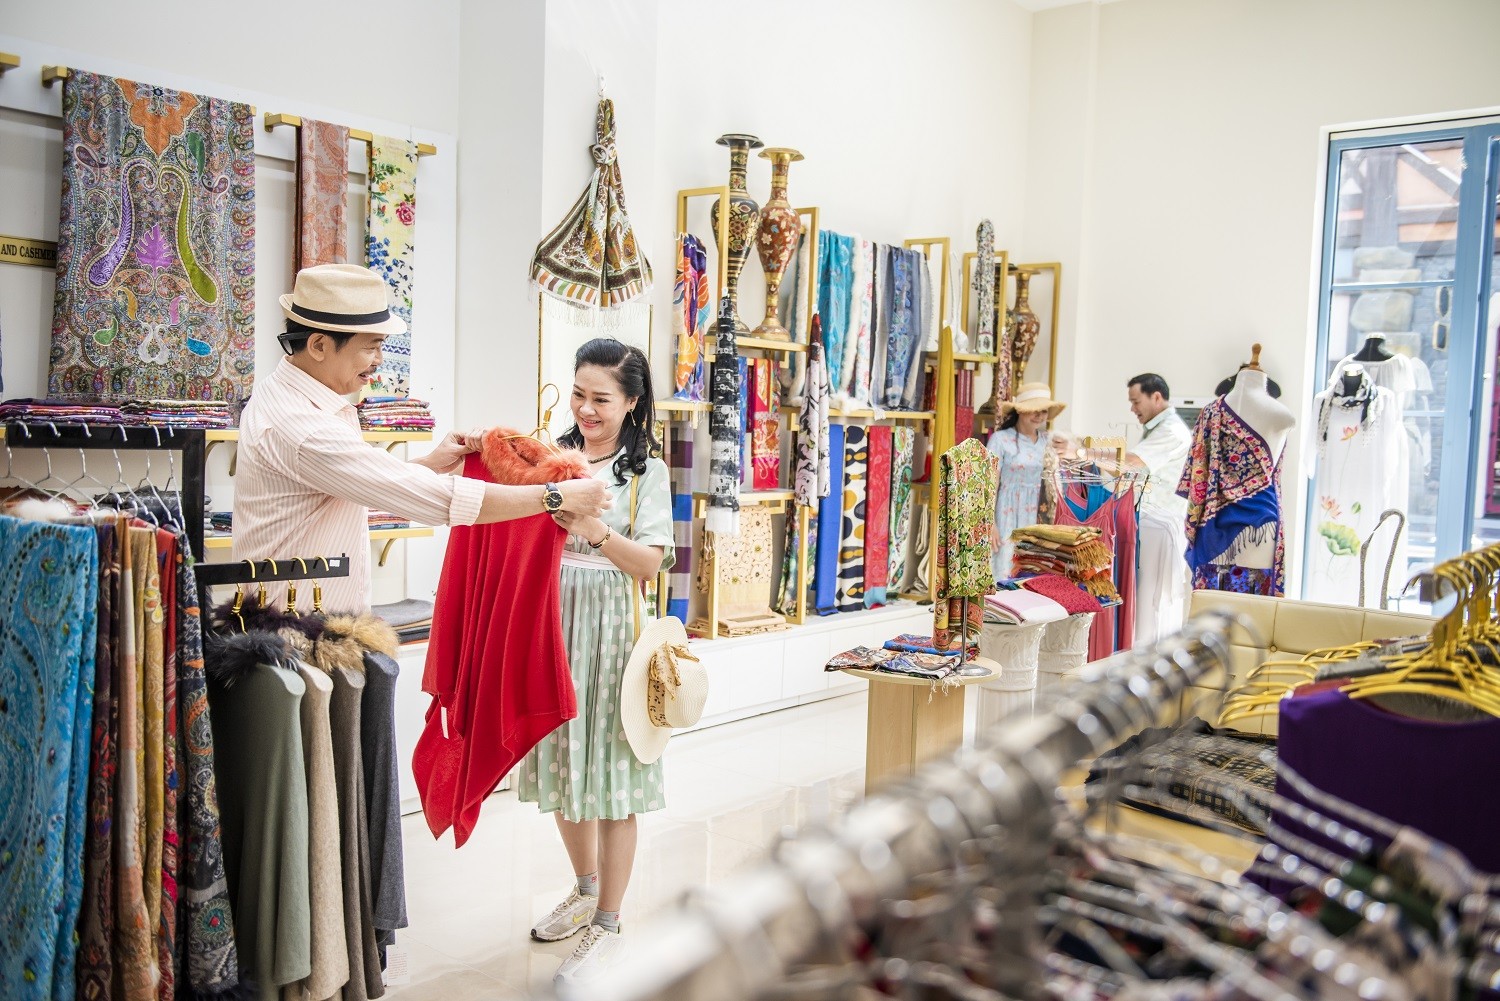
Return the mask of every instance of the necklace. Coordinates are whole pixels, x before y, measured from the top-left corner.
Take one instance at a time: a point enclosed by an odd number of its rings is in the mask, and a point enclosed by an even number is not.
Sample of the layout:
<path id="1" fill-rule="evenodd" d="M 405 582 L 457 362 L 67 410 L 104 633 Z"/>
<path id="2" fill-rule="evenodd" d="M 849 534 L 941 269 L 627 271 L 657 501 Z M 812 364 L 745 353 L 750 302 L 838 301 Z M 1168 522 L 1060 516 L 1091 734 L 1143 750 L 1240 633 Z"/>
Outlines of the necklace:
<path id="1" fill-rule="evenodd" d="M 615 451 L 597 458 L 586 458 L 588 463 L 592 465 L 601 463 L 616 456 L 619 452 Z"/>

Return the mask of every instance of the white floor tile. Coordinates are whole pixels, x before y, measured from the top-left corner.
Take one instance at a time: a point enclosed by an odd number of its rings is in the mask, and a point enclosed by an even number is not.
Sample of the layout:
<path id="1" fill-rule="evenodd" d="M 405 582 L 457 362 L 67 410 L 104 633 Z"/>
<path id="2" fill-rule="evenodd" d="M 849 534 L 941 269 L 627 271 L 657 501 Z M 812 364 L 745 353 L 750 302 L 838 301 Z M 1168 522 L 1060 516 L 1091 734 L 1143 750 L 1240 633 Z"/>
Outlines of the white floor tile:
<path id="1" fill-rule="evenodd" d="M 760 860 L 779 837 L 804 824 L 838 816 L 862 794 L 866 699 L 859 694 L 786 710 L 673 738 L 665 756 L 668 808 L 640 817 L 639 853 L 621 917 L 627 929 L 680 900 L 691 889 L 718 884 Z M 470 841 L 456 851 L 450 835 L 435 841 L 420 814 L 406 818 L 404 828 L 409 927 L 397 936 L 409 955 L 411 981 L 387 992 L 394 1001 L 486 1001 L 521 997 L 546 986 L 577 940 L 540 944 L 529 940 L 529 927 L 566 895 L 574 879 L 552 818 L 506 792 L 490 797 Z"/>

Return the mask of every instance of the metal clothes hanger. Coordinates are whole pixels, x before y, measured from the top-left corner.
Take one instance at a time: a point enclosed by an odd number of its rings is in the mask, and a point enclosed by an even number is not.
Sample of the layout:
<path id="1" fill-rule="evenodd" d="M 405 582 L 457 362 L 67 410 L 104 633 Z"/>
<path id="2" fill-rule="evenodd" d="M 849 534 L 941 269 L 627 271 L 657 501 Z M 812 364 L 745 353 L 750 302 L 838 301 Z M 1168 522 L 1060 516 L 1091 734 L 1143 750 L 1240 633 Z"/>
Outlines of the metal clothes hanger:
<path id="1" fill-rule="evenodd" d="M 551 405 L 544 405 L 541 421 L 529 434 L 516 434 L 504 436 L 501 440 L 512 440 L 520 438 L 531 438 L 540 442 L 553 452 L 560 454 L 561 450 L 553 440 L 550 430 L 550 426 L 554 409 L 561 403 L 561 391 L 554 383 L 547 383 L 542 390 L 542 399 L 545 400 L 545 393 L 550 389 L 554 395 Z"/>

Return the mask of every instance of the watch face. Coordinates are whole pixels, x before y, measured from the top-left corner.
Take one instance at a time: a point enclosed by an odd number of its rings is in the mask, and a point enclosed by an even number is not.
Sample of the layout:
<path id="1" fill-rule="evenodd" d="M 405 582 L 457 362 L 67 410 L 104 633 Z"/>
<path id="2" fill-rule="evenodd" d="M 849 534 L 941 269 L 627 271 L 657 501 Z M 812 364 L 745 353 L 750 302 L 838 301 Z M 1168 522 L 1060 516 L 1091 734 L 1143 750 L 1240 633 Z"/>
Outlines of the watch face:
<path id="1" fill-rule="evenodd" d="M 561 492 L 557 489 L 555 485 L 548 484 L 544 494 L 544 508 L 549 512 L 554 513 L 560 510 L 563 500 Z"/>

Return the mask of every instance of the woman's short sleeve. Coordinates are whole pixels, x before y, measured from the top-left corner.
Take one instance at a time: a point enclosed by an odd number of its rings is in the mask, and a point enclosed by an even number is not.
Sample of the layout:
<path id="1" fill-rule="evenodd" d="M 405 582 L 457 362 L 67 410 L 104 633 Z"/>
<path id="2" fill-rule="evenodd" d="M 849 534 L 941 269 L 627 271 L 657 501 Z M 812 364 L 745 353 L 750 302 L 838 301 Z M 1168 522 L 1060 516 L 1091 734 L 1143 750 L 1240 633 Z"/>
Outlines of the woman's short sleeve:
<path id="1" fill-rule="evenodd" d="M 672 504 L 669 469 L 661 459 L 648 459 L 645 472 L 640 476 L 633 539 L 643 545 L 663 547 L 664 553 L 661 570 L 669 570 L 675 563 L 675 540 L 672 516 Z"/>

